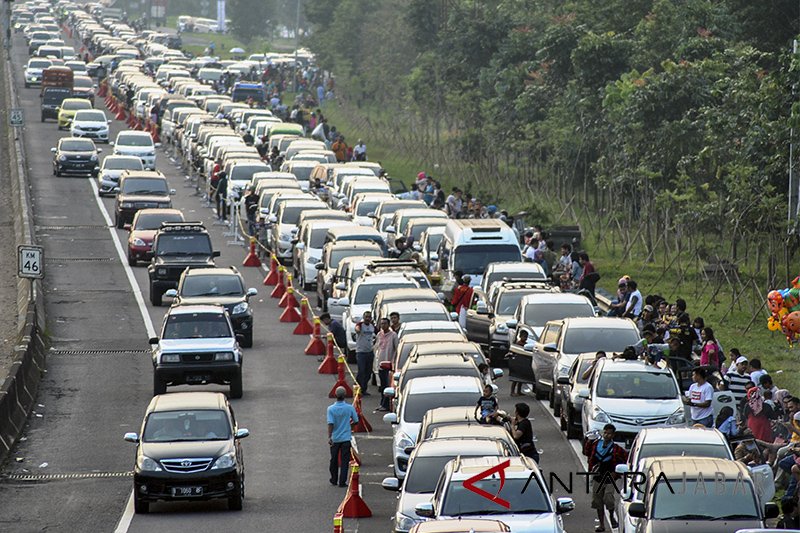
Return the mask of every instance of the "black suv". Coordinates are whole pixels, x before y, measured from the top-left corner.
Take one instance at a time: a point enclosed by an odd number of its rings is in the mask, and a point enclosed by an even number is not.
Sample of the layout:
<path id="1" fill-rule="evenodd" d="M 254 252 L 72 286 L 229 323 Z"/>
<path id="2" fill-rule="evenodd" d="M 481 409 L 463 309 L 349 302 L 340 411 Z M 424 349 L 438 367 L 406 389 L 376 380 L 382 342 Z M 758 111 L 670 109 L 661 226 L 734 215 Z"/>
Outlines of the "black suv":
<path id="1" fill-rule="evenodd" d="M 43 91 L 41 99 L 41 122 L 45 122 L 47 118 L 57 120 L 60 107 L 64 99 L 72 97 L 72 92 L 69 88 L 55 87 L 46 87 Z"/>
<path id="2" fill-rule="evenodd" d="M 133 481 L 134 509 L 136 513 L 148 513 L 150 502 L 203 500 L 227 498 L 229 510 L 242 510 L 245 487 L 244 459 L 240 441 L 249 435 L 249 430 L 238 427 L 232 408 L 223 394 L 216 392 L 184 392 L 156 396 L 150 401 L 139 433 L 125 433 L 124 440 L 137 444 Z"/>
<path id="3" fill-rule="evenodd" d="M 214 304 L 224 306 L 229 313 L 235 333 L 241 336 L 240 345 L 247 348 L 252 347 L 253 337 L 253 312 L 249 301 L 250 297 L 257 295 L 257 290 L 253 288 L 245 289 L 244 278 L 234 266 L 224 268 L 216 268 L 186 269 L 181 276 L 177 289 L 169 289 L 164 295 L 174 298 L 173 306 Z"/>
<path id="4" fill-rule="evenodd" d="M 97 148 L 92 140 L 80 138 L 65 137 L 59 140 L 57 147 L 50 148 L 54 155 L 53 160 L 53 174 L 58 177 L 67 174 L 89 175 L 96 177 L 99 171 L 98 154 L 102 149 Z"/>
<path id="5" fill-rule="evenodd" d="M 214 258 L 219 256 L 221 252 L 213 250 L 210 237 L 208 233 L 201 222 L 184 222 L 182 223 L 163 223 L 161 227 L 155 236 L 153 246 L 153 258 L 148 268 L 150 299 L 153 306 L 160 306 L 162 302 L 162 296 L 166 290 L 177 287 L 181 275 L 186 268 L 204 268 L 215 267 Z"/>
<path id="6" fill-rule="evenodd" d="M 119 191 L 116 197 L 114 214 L 115 226 L 119 229 L 123 229 L 125 224 L 131 223 L 137 211 L 148 208 L 172 208 L 172 202 L 170 196 L 176 192 L 169 189 L 166 178 L 160 171 L 135 171 L 127 170 L 122 172 L 119 182 Z"/>

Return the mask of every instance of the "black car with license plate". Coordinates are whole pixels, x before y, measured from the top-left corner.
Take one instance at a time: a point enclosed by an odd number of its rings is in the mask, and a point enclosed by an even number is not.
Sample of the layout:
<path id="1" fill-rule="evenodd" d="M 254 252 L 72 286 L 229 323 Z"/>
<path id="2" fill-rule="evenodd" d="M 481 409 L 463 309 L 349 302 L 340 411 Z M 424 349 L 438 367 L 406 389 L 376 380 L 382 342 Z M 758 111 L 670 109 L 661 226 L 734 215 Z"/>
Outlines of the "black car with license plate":
<path id="1" fill-rule="evenodd" d="M 202 222 L 183 222 L 181 223 L 163 223 L 154 238 L 153 247 L 153 256 L 148 269 L 150 299 L 153 306 L 160 306 L 165 291 L 177 288 L 180 277 L 186 268 L 207 268 L 215 266 L 214 258 L 220 256 L 219 252 L 213 250 L 210 237 Z"/>
<path id="2" fill-rule="evenodd" d="M 72 97 L 72 89 L 61 87 L 45 87 L 41 96 L 41 102 L 40 106 L 41 112 L 41 122 L 45 122 L 46 119 L 52 119 L 57 120 L 60 106 L 64 99 Z"/>
<path id="3" fill-rule="evenodd" d="M 53 160 L 53 174 L 56 176 L 61 176 L 65 174 L 88 175 L 96 177 L 99 170 L 98 154 L 102 149 L 97 148 L 91 139 L 66 137 L 59 140 L 57 147 L 50 148 L 54 155 Z"/>
<path id="4" fill-rule="evenodd" d="M 170 197 L 175 191 L 169 189 L 166 178 L 160 171 L 138 171 L 124 170 L 120 176 L 119 185 L 119 191 L 116 197 L 114 214 L 115 226 L 119 229 L 123 229 L 126 224 L 131 223 L 137 211 L 144 209 L 172 208 L 172 202 Z"/>
<path id="5" fill-rule="evenodd" d="M 189 501 L 219 499 L 227 499 L 229 510 L 242 510 L 245 490 L 244 456 L 240 440 L 250 435 L 247 429 L 239 429 L 232 408 L 223 394 L 216 392 L 186 392 L 155 396 L 149 404 L 139 433 L 126 433 L 123 439 L 137 444 L 133 483 L 134 509 L 136 513 L 147 513 L 151 502 L 164 501 Z"/>

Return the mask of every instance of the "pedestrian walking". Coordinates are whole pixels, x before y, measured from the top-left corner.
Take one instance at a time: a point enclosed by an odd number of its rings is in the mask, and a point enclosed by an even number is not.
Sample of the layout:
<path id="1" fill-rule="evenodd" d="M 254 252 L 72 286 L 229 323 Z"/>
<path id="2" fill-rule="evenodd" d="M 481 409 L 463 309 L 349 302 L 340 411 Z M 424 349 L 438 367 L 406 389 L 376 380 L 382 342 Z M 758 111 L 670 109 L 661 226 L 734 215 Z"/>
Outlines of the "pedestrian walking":
<path id="1" fill-rule="evenodd" d="M 521 454 L 534 459 L 538 465 L 540 458 L 538 451 L 535 445 L 532 425 L 528 417 L 530 413 L 530 408 L 528 404 L 524 402 L 515 403 L 515 410 L 511 422 L 511 431 L 513 439 L 520 449 Z"/>
<path id="2" fill-rule="evenodd" d="M 465 275 L 461 278 L 460 282 L 453 292 L 453 296 L 451 302 L 455 311 L 458 315 L 458 322 L 462 328 L 466 328 L 466 319 L 467 311 L 471 305 L 474 292 L 470 285 L 471 278 L 469 275 Z"/>
<path id="3" fill-rule="evenodd" d="M 353 406 L 345 402 L 346 390 L 340 386 L 335 389 L 336 402 L 327 408 L 328 443 L 330 448 L 330 484 L 345 487 L 347 483 L 348 468 L 351 456 L 350 450 L 351 446 L 351 425 L 358 423 L 359 417 Z"/>
<path id="4" fill-rule="evenodd" d="M 356 380 L 360 387 L 362 396 L 369 396 L 367 387 L 373 373 L 373 367 L 374 355 L 373 348 L 375 333 L 375 328 L 370 311 L 365 311 L 362 316 L 362 320 L 356 324 L 355 328 L 356 338 L 356 357 L 358 370 Z"/>
<path id="5" fill-rule="evenodd" d="M 614 442 L 614 437 L 616 429 L 613 424 L 605 424 L 601 437 L 594 440 L 587 440 L 584 449 L 584 455 L 588 456 L 588 471 L 594 474 L 592 481 L 592 500 L 591 505 L 596 511 L 599 524 L 595 528 L 596 533 L 605 531 L 605 521 L 604 510 L 608 510 L 612 529 L 618 528 L 618 521 L 615 515 L 617 503 L 616 504 L 617 489 L 614 482 L 618 477 L 615 466 L 626 463 L 628 454 L 626 450 Z"/>
<path id="6" fill-rule="evenodd" d="M 389 318 L 382 318 L 380 322 L 380 329 L 375 338 L 374 350 L 378 364 L 379 390 L 381 394 L 381 401 L 379 406 L 376 411 L 389 411 L 389 398 L 383 395 L 384 390 L 389 384 L 389 375 L 392 370 L 394 361 L 397 354 L 398 340 L 397 333 L 391 329 Z"/>

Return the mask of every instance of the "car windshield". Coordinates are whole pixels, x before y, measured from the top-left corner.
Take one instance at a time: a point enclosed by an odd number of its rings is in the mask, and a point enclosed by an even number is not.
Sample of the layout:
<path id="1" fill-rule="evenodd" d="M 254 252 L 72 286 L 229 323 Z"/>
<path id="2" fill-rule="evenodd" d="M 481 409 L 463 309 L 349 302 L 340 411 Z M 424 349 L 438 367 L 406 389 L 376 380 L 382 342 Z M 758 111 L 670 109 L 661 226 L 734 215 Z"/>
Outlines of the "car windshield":
<path id="1" fill-rule="evenodd" d="M 731 455 L 725 443 L 721 442 L 715 444 L 707 443 L 688 442 L 684 441 L 679 443 L 648 443 L 642 444 L 639 448 L 639 459 L 643 459 L 651 457 L 663 457 L 686 456 L 704 457 L 724 459 L 732 459 Z"/>
<path id="2" fill-rule="evenodd" d="M 222 338 L 231 337 L 232 334 L 225 316 L 221 313 L 181 313 L 168 315 L 163 331 L 162 338 L 167 340 L 201 338 Z"/>
<path id="3" fill-rule="evenodd" d="M 404 492 L 419 494 L 422 493 L 433 493 L 440 476 L 448 461 L 456 458 L 456 456 L 445 456 L 417 456 L 410 465 L 404 483 Z M 463 458 L 480 456 L 465 454 L 460 454 L 459 457 Z"/>
<path id="4" fill-rule="evenodd" d="M 241 296 L 244 292 L 240 278 L 236 275 L 198 275 L 185 277 L 181 291 L 181 295 L 185 297 L 208 296 Z"/>
<path id="5" fill-rule="evenodd" d="M 416 288 L 416 285 L 412 282 L 406 282 L 404 283 L 382 283 L 360 284 L 356 291 L 352 304 L 357 305 L 369 304 L 372 303 L 378 291 L 396 288 Z"/>
<path id="6" fill-rule="evenodd" d="M 93 142 L 88 140 L 66 140 L 61 143 L 60 147 L 62 151 L 73 152 L 88 152 L 95 151 L 95 146 Z"/>
<path id="7" fill-rule="evenodd" d="M 338 267 L 339 262 L 346 257 L 357 256 L 381 257 L 381 253 L 380 249 L 372 248 L 362 249 L 350 248 L 346 249 L 334 250 L 330 253 L 329 266 L 332 270 Z"/>
<path id="8" fill-rule="evenodd" d="M 136 158 L 119 158 L 111 157 L 104 160 L 103 168 L 113 170 L 143 170 L 143 165 L 140 159 Z"/>
<path id="9" fill-rule="evenodd" d="M 638 399 L 674 399 L 678 397 L 678 392 L 671 374 L 667 372 L 633 372 L 603 371 L 598 377 L 595 393 L 598 397 L 611 398 Z"/>
<path id="10" fill-rule="evenodd" d="M 492 284 L 505 278 L 510 279 L 517 279 L 544 280 L 546 277 L 543 272 L 533 272 L 529 270 L 523 271 L 495 271 L 488 275 L 483 280 L 483 285 L 487 290 Z"/>
<path id="11" fill-rule="evenodd" d="M 684 520 L 737 519 L 758 521 L 760 518 L 752 485 L 741 478 L 725 480 L 710 474 L 705 480 L 695 473 L 687 472 L 684 479 L 670 480 L 669 485 L 664 478 L 660 478 L 654 489 L 647 489 L 653 492 L 652 518 L 656 520 Z M 702 505 L 697 504 L 702 500 Z"/>
<path id="12" fill-rule="evenodd" d="M 414 423 L 420 423 L 426 412 L 431 409 L 441 407 L 469 406 L 475 405 L 480 394 L 476 391 L 474 392 L 447 392 L 425 393 L 409 394 L 404 409 L 403 418 L 405 422 Z"/>
<path id="13" fill-rule="evenodd" d="M 579 303 L 554 303 L 550 302 L 544 303 L 531 303 L 525 306 L 522 315 L 524 324 L 534 327 L 540 327 L 545 325 L 548 321 L 574 317 L 591 317 L 595 315 L 593 307 L 587 301 Z"/>
<path id="14" fill-rule="evenodd" d="M 168 194 L 167 185 L 166 180 L 162 179 L 136 178 L 127 178 L 123 181 L 122 188 L 122 193 L 127 194 L 158 195 L 164 195 Z"/>
<path id="15" fill-rule="evenodd" d="M 231 438 L 231 426 L 225 411 L 219 410 L 188 410 L 186 411 L 163 411 L 151 413 L 147 418 L 142 438 L 143 442 L 171 442 L 188 441 L 227 440 Z"/>
<path id="16" fill-rule="evenodd" d="M 157 251 L 157 256 L 184 255 L 211 255 L 212 249 L 210 239 L 207 234 L 191 234 L 187 235 L 167 234 L 163 234 L 158 238 Z"/>
<path id="17" fill-rule="evenodd" d="M 74 80 L 73 87 L 78 88 L 93 88 L 93 83 L 89 78 L 84 78 L 76 77 Z M 101 119 L 104 120 L 106 119 Z"/>
<path id="18" fill-rule="evenodd" d="M 49 67 L 53 64 L 49 61 L 45 60 L 34 60 L 29 63 L 29 68 L 40 69 L 44 69 Z"/>
<path id="19" fill-rule="evenodd" d="M 419 239 L 424 231 L 431 227 L 440 227 L 443 225 L 440 223 L 435 223 L 424 223 L 414 224 L 411 230 L 411 236 L 415 242 Z"/>
<path id="20" fill-rule="evenodd" d="M 434 253 L 438 248 L 443 238 L 443 234 L 434 234 L 432 235 L 428 235 L 426 243 L 423 247 L 423 250 L 429 250 Z"/>
<path id="21" fill-rule="evenodd" d="M 499 505 L 468 488 L 463 481 L 451 481 L 447 487 L 443 500 L 443 505 L 440 514 L 444 516 L 490 515 L 531 514 L 550 513 L 551 509 L 548 497 L 535 477 L 529 481 L 528 475 L 522 478 L 505 479 L 503 483 L 497 478 L 483 479 L 475 482 L 474 486 L 487 494 L 496 495 L 510 503 L 508 508 Z"/>
<path id="22" fill-rule="evenodd" d="M 177 213 L 164 213 L 144 214 L 140 211 L 136 217 L 135 230 L 158 230 L 161 226 L 162 222 L 182 222 L 183 218 L 181 214 Z"/>
<path id="23" fill-rule="evenodd" d="M 377 207 L 381 201 L 379 200 L 362 200 L 358 205 L 356 211 L 356 216 L 367 216 L 370 212 L 374 212 Z"/>
<path id="24" fill-rule="evenodd" d="M 638 331 L 635 327 L 627 328 L 581 328 L 569 327 L 565 336 L 562 352 L 572 354 L 601 351 L 610 352 L 621 352 L 628 346 L 634 345 L 639 339 Z"/>
<path id="25" fill-rule="evenodd" d="M 309 166 L 293 166 L 288 171 L 294 174 L 298 181 L 308 181 L 313 170 L 313 168 Z"/>
<path id="26" fill-rule="evenodd" d="M 62 110 L 74 110 L 87 109 L 91 109 L 91 103 L 87 100 L 82 100 L 78 101 L 67 101 L 62 103 Z"/>
<path id="27" fill-rule="evenodd" d="M 404 323 L 421 322 L 428 322 L 449 320 L 450 318 L 449 314 L 444 310 L 440 312 L 421 312 L 417 313 L 411 312 L 401 314 Z"/>
<path id="28" fill-rule="evenodd" d="M 505 315 L 510 315 L 514 313 L 523 297 L 536 292 L 541 292 L 534 289 L 529 290 L 518 290 L 506 291 L 501 294 L 494 310 L 496 314 Z"/>
<path id="29" fill-rule="evenodd" d="M 481 245 L 471 245 L 459 246 L 453 252 L 453 271 L 460 271 L 465 274 L 469 274 L 482 275 L 487 265 L 492 262 L 515 261 L 521 261 L 521 254 L 518 246 L 514 245 L 496 244 L 483 244 Z"/>
<path id="30" fill-rule="evenodd" d="M 144 147 L 153 146 L 152 138 L 146 135 L 119 135 L 116 144 L 123 146 L 131 146 Z"/>
<path id="31" fill-rule="evenodd" d="M 256 172 L 260 172 L 269 171 L 269 167 L 265 165 L 261 164 L 259 165 L 237 165 L 232 168 L 229 178 L 230 181 L 249 181 Z"/>
<path id="32" fill-rule="evenodd" d="M 327 227 L 319 227 L 311 230 L 311 236 L 309 246 L 311 248 L 319 249 L 323 247 L 326 236 L 329 228 Z"/>
<path id="33" fill-rule="evenodd" d="M 106 122 L 105 114 L 101 111 L 82 111 L 77 113 L 75 117 L 75 121 L 100 122 Z"/>
<path id="34" fill-rule="evenodd" d="M 307 205 L 285 206 L 280 221 L 281 223 L 286 224 L 296 225 L 298 222 L 301 214 L 309 210 L 321 209 L 325 209 L 328 207 L 324 204 L 311 206 Z"/>

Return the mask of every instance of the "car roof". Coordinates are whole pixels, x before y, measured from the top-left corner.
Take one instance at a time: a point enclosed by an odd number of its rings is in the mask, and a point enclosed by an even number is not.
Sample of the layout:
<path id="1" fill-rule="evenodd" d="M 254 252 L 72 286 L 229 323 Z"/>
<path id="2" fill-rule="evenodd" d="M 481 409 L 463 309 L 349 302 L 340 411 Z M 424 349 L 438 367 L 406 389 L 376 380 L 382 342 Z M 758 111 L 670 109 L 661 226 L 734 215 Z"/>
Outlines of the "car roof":
<path id="1" fill-rule="evenodd" d="M 469 341 L 444 341 L 440 342 L 434 342 L 422 344 L 416 347 L 415 354 L 424 355 L 458 353 L 475 353 L 480 351 L 480 346 L 476 343 Z M 441 334 L 436 335 L 441 337 Z"/>
<path id="2" fill-rule="evenodd" d="M 410 531 L 410 533 L 506 533 L 512 530 L 504 523 L 496 520 L 480 519 L 468 519 L 456 518 L 450 519 L 429 521 L 416 524 Z"/>
<path id="3" fill-rule="evenodd" d="M 158 171 L 140 170 L 124 170 L 121 178 L 151 179 L 167 180 L 166 178 L 162 173 Z"/>
<path id="4" fill-rule="evenodd" d="M 407 385 L 405 394 L 461 392 L 471 392 L 478 391 L 478 395 L 482 389 L 481 382 L 477 377 L 467 376 L 427 376 L 411 379 Z"/>
<path id="5" fill-rule="evenodd" d="M 634 323 L 629 319 L 612 317 L 574 317 L 562 319 L 563 323 L 570 328 L 591 329 L 626 329 L 633 328 L 638 329 Z"/>
<path id="6" fill-rule="evenodd" d="M 215 392 L 198 392 L 173 392 L 166 394 L 155 396 L 152 400 L 148 408 L 148 412 L 161 411 L 170 411 L 182 409 L 221 409 L 225 408 L 226 402 L 226 398 L 223 393 Z"/>
<path id="7" fill-rule="evenodd" d="M 750 478 L 748 467 L 740 462 L 723 459 L 681 456 L 683 457 L 669 457 L 659 458 L 651 463 L 648 474 L 652 473 L 655 477 L 662 473 L 668 478 L 682 478 L 688 472 L 703 474 L 704 478 L 711 479 L 720 474 L 727 479 L 737 479 L 740 474 L 744 478 Z"/>
<path id="8" fill-rule="evenodd" d="M 170 215 L 174 214 L 183 215 L 182 211 L 178 209 L 172 208 L 148 208 L 144 209 L 141 209 L 136 212 L 136 215 L 142 214 L 143 215 L 165 215 L 169 214 Z"/>
<path id="9" fill-rule="evenodd" d="M 483 456 L 485 457 L 466 458 L 454 460 L 452 464 L 448 462 L 448 468 L 452 468 L 452 479 L 457 480 L 466 479 L 497 465 L 502 462 L 509 461 L 509 465 L 504 469 L 506 478 L 528 478 L 532 471 L 539 470 L 533 460 L 524 456 L 512 457 L 501 457 Z"/>
<path id="10" fill-rule="evenodd" d="M 412 314 L 416 312 L 427 312 L 433 310 L 440 310 L 443 308 L 443 304 L 439 301 L 429 301 L 409 301 L 411 302 L 395 301 L 385 304 L 391 306 L 391 311 L 395 311 L 400 313 L 401 321 L 404 313 Z"/>
<path id="11" fill-rule="evenodd" d="M 224 313 L 225 309 L 222 305 L 199 304 L 197 305 L 184 305 L 172 307 L 168 310 L 168 314 L 177 315 L 181 314 L 208 313 L 212 313 L 217 314 Z"/>
<path id="12" fill-rule="evenodd" d="M 381 290 L 383 301 L 388 301 L 394 298 L 406 298 L 411 301 L 439 301 L 439 297 L 433 289 L 425 288 L 393 288 Z M 377 273 L 369 277 L 372 278 L 380 278 L 381 274 Z"/>
<path id="13" fill-rule="evenodd" d="M 446 369 L 461 367 L 474 368 L 474 363 L 472 358 L 467 358 L 458 354 L 449 353 L 431 357 L 409 358 L 407 362 L 406 370 L 417 369 L 428 367 L 439 368 L 443 369 L 442 375 L 446 375 Z"/>
<path id="14" fill-rule="evenodd" d="M 332 250 L 347 249 L 361 250 L 368 249 L 375 249 L 380 250 L 382 247 L 373 241 L 363 240 L 348 240 L 346 241 L 340 241 L 327 243 L 326 246 L 331 247 Z"/>
<path id="15" fill-rule="evenodd" d="M 596 370 L 597 375 L 607 370 L 617 372 L 628 372 L 670 374 L 672 371 L 668 368 L 662 368 L 648 364 L 644 361 L 638 360 L 632 360 L 616 359 L 607 357 L 599 360 L 598 368 Z"/>
<path id="16" fill-rule="evenodd" d="M 486 273 L 505 272 L 524 272 L 528 271 L 535 272 L 543 272 L 543 268 L 539 264 L 531 262 L 513 261 L 506 262 L 493 262 L 488 264 L 486 268 Z"/>
<path id="17" fill-rule="evenodd" d="M 475 420 L 474 415 L 474 406 L 455 406 L 453 407 L 441 407 L 428 410 L 425 415 L 425 419 L 432 424 L 443 422 L 454 422 L 463 421 L 467 423 Z"/>
<path id="18" fill-rule="evenodd" d="M 591 305 L 590 301 L 584 296 L 572 293 L 560 292 L 539 292 L 525 295 L 521 301 L 521 305 L 533 304 L 570 303 Z"/>
<path id="19" fill-rule="evenodd" d="M 435 428 L 431 436 L 433 440 L 439 439 L 466 438 L 491 438 L 503 440 L 511 440 L 512 438 L 510 434 L 504 427 L 495 425 L 481 424 L 474 419 L 463 424 L 457 424 L 447 425 Z"/>
<path id="20" fill-rule="evenodd" d="M 190 268 L 185 272 L 185 276 L 192 276 L 215 275 L 229 275 L 239 277 L 241 277 L 240 273 L 234 270 L 230 267 L 214 267 L 210 268 Z"/>
<path id="21" fill-rule="evenodd" d="M 466 342 L 466 338 L 463 333 L 454 331 L 420 331 L 404 334 L 400 342 L 409 343 L 431 343 L 454 342 L 460 342 L 463 338 Z"/>
<path id="22" fill-rule="evenodd" d="M 359 278 L 359 279 L 355 281 L 355 285 L 361 286 L 362 285 L 373 285 L 377 284 L 379 285 L 389 283 L 408 283 L 410 288 L 415 286 L 415 282 L 407 277 L 396 273 L 382 273 L 376 275 Z"/>
<path id="23" fill-rule="evenodd" d="M 139 131 L 123 130 L 118 133 L 118 135 L 133 136 L 138 136 L 142 137 L 146 136 L 149 137 L 151 136 L 147 132 Z"/>
<path id="24" fill-rule="evenodd" d="M 690 442 L 694 444 L 716 444 L 725 445 L 725 438 L 718 430 L 709 428 L 685 427 L 672 427 L 670 428 L 646 428 L 641 431 L 638 438 L 640 444 L 678 444 L 684 442 Z"/>
<path id="25" fill-rule="evenodd" d="M 479 455 L 494 455 L 503 450 L 502 446 L 497 440 L 482 439 L 475 439 L 465 435 L 463 439 L 455 439 L 427 440 L 419 443 L 414 452 L 414 457 L 425 456 L 457 456 L 462 454 Z"/>

